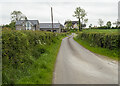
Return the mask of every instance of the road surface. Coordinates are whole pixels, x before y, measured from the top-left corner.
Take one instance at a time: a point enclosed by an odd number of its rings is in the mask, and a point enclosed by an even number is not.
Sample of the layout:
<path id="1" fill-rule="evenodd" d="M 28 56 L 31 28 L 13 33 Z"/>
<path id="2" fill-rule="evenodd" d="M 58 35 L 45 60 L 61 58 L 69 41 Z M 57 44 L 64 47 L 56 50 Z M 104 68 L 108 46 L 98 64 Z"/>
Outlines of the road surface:
<path id="1" fill-rule="evenodd" d="M 71 36 L 63 39 L 58 55 L 55 67 L 54 75 L 53 80 L 53 84 L 118 84 L 118 63 L 113 61 L 102 58 L 99 56 L 91 52 L 80 45 L 75 41 L 74 41 L 72 36 Z"/>

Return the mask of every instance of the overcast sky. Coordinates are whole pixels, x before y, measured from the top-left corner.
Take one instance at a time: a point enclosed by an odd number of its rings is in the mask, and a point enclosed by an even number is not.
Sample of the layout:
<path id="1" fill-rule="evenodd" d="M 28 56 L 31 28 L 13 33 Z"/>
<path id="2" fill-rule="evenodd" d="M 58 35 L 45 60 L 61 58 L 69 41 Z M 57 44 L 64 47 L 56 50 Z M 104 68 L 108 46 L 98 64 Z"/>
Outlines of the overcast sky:
<path id="1" fill-rule="evenodd" d="M 0 25 L 5 24 L 6 24 L 10 23 L 11 19 L 10 13 L 15 10 L 20 11 L 25 15 L 31 20 L 39 20 L 40 23 L 48 22 L 47 23 L 51 22 L 51 18 L 50 7 L 52 6 L 53 8 L 54 22 L 59 22 L 63 24 L 64 24 L 65 20 L 69 19 L 73 21 L 74 21 L 78 20 L 76 18 L 72 16 L 74 14 L 75 8 L 80 6 L 82 8 L 86 10 L 87 14 L 87 18 L 89 19 L 87 25 L 91 24 L 96 25 L 98 25 L 98 19 L 100 18 L 104 20 L 104 24 L 106 24 L 107 21 L 110 21 L 115 22 L 118 18 L 118 1 L 120 0 L 0 0 Z"/>

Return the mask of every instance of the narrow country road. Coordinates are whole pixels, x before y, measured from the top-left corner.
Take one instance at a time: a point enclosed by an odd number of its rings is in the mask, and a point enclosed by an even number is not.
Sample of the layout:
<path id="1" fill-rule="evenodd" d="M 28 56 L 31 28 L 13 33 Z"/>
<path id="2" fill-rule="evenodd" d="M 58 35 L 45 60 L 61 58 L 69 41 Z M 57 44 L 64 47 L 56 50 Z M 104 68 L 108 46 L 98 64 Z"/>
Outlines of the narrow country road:
<path id="1" fill-rule="evenodd" d="M 96 55 L 83 47 L 73 40 L 73 36 L 71 36 L 63 39 L 60 49 L 57 59 L 55 68 L 53 80 L 53 84 L 118 84 L 118 63 L 113 61 L 102 58 L 100 56 Z"/>

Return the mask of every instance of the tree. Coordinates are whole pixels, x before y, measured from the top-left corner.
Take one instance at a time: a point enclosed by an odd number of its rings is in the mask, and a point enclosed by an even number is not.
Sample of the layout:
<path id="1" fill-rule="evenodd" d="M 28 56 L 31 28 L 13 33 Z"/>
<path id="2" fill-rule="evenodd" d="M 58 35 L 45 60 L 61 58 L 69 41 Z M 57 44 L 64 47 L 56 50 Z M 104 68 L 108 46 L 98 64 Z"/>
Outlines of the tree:
<path id="1" fill-rule="evenodd" d="M 67 24 L 66 27 L 67 29 L 71 29 L 72 27 L 72 21 L 71 20 L 67 20 Z"/>
<path id="2" fill-rule="evenodd" d="M 22 19 L 25 20 L 28 18 L 20 11 L 13 11 L 11 14 L 12 22 L 15 22 Z"/>
<path id="3" fill-rule="evenodd" d="M 27 17 L 20 11 L 14 11 L 11 13 L 11 17 L 12 21 L 11 22 L 7 27 L 12 28 L 10 29 L 15 30 L 15 25 L 16 21 L 22 20 L 22 19 L 26 22 L 27 21 Z"/>
<path id="4" fill-rule="evenodd" d="M 92 26 L 92 24 L 90 24 L 89 27 L 90 29 Z"/>
<path id="5" fill-rule="evenodd" d="M 120 26 L 120 21 L 117 21 L 112 24 L 116 25 L 116 27 Z"/>
<path id="6" fill-rule="evenodd" d="M 104 23 L 104 22 L 101 18 L 100 20 L 99 18 L 98 23 L 100 26 L 101 27 Z"/>
<path id="7" fill-rule="evenodd" d="M 82 23 L 86 24 L 88 21 L 88 19 L 84 19 L 84 22 Z"/>
<path id="8" fill-rule="evenodd" d="M 22 12 L 20 11 L 13 11 L 11 14 L 12 22 L 15 22 L 21 19 Z"/>
<path id="9" fill-rule="evenodd" d="M 109 21 L 108 21 L 106 25 L 108 28 L 111 28 L 112 23 Z"/>
<path id="10" fill-rule="evenodd" d="M 84 22 L 86 15 L 87 17 L 87 14 L 84 9 L 83 9 L 79 7 L 77 7 L 75 11 L 74 10 L 74 14 L 73 17 L 77 17 L 75 18 L 79 19 L 79 30 L 80 32 L 82 30 L 81 25 L 82 27 L 81 20 L 83 24 L 83 20 Z"/>

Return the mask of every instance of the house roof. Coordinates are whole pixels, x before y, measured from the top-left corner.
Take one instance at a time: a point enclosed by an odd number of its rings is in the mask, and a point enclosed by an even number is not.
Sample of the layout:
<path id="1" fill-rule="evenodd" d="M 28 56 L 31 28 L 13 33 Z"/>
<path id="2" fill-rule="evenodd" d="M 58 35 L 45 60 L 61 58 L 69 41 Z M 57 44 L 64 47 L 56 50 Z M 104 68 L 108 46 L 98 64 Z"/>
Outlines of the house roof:
<path id="1" fill-rule="evenodd" d="M 28 21 L 32 24 L 35 25 L 39 24 L 39 21 L 37 20 L 26 20 Z M 20 20 L 16 22 L 16 25 L 21 25 L 26 21 L 24 20 Z"/>
<path id="2" fill-rule="evenodd" d="M 78 21 L 71 21 L 73 25 L 76 23 L 78 24 Z M 64 24 L 64 25 L 68 23 L 68 22 L 67 20 Z"/>
<path id="3" fill-rule="evenodd" d="M 40 23 L 39 26 L 40 24 L 40 28 L 48 28 L 52 29 L 52 23 Z M 53 28 L 59 28 L 60 26 L 64 26 L 59 23 L 53 23 Z"/>

